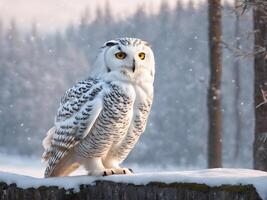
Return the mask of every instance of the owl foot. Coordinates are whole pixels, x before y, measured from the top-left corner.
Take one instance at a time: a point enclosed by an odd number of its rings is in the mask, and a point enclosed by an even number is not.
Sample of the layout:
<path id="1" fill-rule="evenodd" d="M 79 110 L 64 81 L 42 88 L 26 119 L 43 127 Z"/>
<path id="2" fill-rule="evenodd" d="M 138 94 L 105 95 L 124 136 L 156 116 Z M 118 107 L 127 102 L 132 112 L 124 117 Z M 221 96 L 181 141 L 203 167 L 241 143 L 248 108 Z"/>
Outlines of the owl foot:
<path id="1" fill-rule="evenodd" d="M 103 176 L 116 175 L 120 174 L 124 174 L 129 175 L 133 174 L 133 170 L 132 169 L 124 168 L 111 168 L 113 169 L 108 169 L 104 170 L 102 177 Z"/>
<path id="2" fill-rule="evenodd" d="M 132 169 L 124 168 L 117 168 L 113 169 L 115 172 L 115 174 L 124 174 L 128 175 L 133 174 L 133 170 Z"/>
<path id="3" fill-rule="evenodd" d="M 134 173 L 132 169 L 128 168 L 122 168 L 123 175 L 124 174 L 130 175 Z"/>
<path id="4" fill-rule="evenodd" d="M 107 169 L 103 172 L 102 176 L 107 176 L 116 174 L 114 173 L 116 172 L 112 169 Z"/>
<path id="5" fill-rule="evenodd" d="M 88 171 L 88 174 L 86 175 L 91 176 L 107 176 L 112 174 L 108 174 L 113 172 L 108 172 L 108 170 L 92 170 Z"/>

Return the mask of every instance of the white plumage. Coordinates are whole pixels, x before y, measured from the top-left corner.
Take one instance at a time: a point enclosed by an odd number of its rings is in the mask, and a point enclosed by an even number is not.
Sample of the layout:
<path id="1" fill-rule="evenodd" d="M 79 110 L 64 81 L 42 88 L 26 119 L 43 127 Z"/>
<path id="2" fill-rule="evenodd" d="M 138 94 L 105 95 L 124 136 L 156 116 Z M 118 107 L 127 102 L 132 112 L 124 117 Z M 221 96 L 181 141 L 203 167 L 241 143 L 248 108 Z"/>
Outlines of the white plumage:
<path id="1" fill-rule="evenodd" d="M 97 56 L 92 72 L 89 78 L 80 82 L 68 90 L 62 98 L 55 120 L 55 125 L 48 131 L 47 136 L 43 141 L 44 151 L 43 158 L 47 163 L 47 167 L 45 171 L 45 177 L 59 176 L 63 176 L 67 175 L 83 164 L 89 175 L 132 174 L 130 169 L 120 167 L 119 164 L 125 159 L 136 143 L 140 135 L 144 132 L 153 97 L 153 85 L 155 70 L 154 56 L 152 51 L 147 42 L 134 38 L 120 38 L 122 39 L 108 41 L 104 45 Z"/>

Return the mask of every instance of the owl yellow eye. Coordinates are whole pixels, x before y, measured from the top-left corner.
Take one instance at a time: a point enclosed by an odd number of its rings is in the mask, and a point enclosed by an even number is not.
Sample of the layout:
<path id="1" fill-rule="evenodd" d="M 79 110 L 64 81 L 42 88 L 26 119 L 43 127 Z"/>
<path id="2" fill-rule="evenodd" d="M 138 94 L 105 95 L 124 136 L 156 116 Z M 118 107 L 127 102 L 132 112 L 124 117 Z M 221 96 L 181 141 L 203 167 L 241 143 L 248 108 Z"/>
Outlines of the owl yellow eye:
<path id="1" fill-rule="evenodd" d="M 142 60 L 146 59 L 145 58 L 145 53 L 142 52 L 138 54 L 139 58 Z"/>
<path id="2" fill-rule="evenodd" d="M 119 59 L 124 59 L 126 57 L 126 53 L 122 52 L 119 52 L 115 54 L 115 57 Z"/>

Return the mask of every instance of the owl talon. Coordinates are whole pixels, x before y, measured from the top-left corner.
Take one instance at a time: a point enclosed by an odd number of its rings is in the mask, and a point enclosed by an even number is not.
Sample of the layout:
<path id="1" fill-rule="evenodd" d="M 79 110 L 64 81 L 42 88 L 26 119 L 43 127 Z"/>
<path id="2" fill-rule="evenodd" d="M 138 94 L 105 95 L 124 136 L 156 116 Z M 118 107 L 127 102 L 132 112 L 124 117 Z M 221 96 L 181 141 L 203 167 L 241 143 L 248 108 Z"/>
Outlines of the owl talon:
<path id="1" fill-rule="evenodd" d="M 106 170 L 105 172 L 104 170 L 103 176 L 107 176 Z"/>
<path id="2" fill-rule="evenodd" d="M 128 168 L 130 172 L 134 173 L 134 171 L 130 168 Z"/>
<path id="3" fill-rule="evenodd" d="M 133 170 L 126 168 L 107 168 L 103 170 L 101 170 L 89 171 L 88 174 L 90 176 L 104 176 L 102 177 L 113 175 L 120 175 L 118 174 L 125 175 L 129 175 L 133 174 Z"/>

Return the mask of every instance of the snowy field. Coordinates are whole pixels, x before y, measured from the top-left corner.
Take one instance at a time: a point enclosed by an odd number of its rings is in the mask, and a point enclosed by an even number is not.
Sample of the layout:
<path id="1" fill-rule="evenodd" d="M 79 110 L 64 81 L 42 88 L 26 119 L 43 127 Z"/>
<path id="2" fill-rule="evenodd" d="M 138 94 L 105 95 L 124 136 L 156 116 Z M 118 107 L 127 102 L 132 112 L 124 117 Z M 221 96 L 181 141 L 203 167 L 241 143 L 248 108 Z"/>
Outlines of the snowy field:
<path id="1" fill-rule="evenodd" d="M 186 183 L 203 183 L 212 186 L 219 186 L 223 184 L 241 184 L 245 185 L 250 184 L 254 185 L 262 199 L 267 199 L 267 174 L 266 172 L 247 169 L 231 169 L 227 168 L 223 169 L 218 169 L 186 170 L 171 168 L 166 169 L 149 166 L 144 167 L 134 166 L 130 166 L 137 172 L 133 175 L 115 175 L 107 177 L 96 177 L 80 176 L 85 174 L 85 171 L 81 169 L 74 174 L 70 177 L 50 178 L 46 179 L 42 178 L 45 165 L 37 158 L 33 158 L 17 156 L 11 156 L 0 154 L 0 181 L 3 181 L 9 184 L 14 183 L 23 188 L 34 187 L 38 187 L 42 185 L 55 185 L 66 188 L 74 188 L 78 189 L 80 184 L 93 184 L 95 180 L 108 180 L 118 182 L 124 182 L 136 184 L 146 184 L 152 181 L 159 181 L 167 183 L 177 182 Z"/>
<path id="2" fill-rule="evenodd" d="M 14 173 L 38 178 L 42 178 L 45 168 L 45 163 L 42 163 L 40 158 L 36 157 L 27 157 L 16 155 L 11 155 L 1 154 L 0 152 L 0 171 L 5 172 Z M 152 172 L 171 171 L 196 169 L 196 167 L 180 167 L 170 166 L 166 168 L 167 167 L 153 166 L 141 166 L 137 164 L 125 164 L 124 168 L 125 167 L 133 169 L 135 173 Z M 80 168 L 72 174 L 70 175 L 74 176 L 81 175 L 85 175 L 86 173 L 85 169 Z"/>

